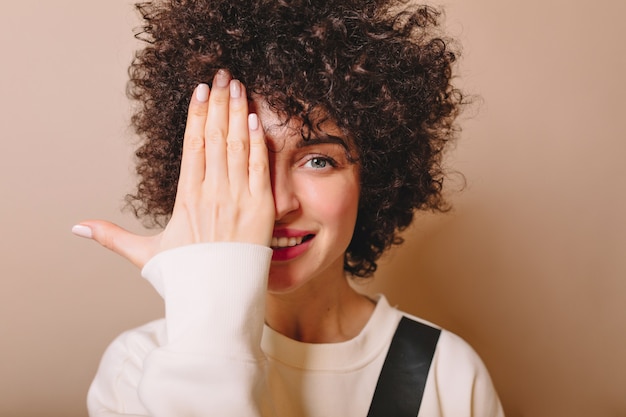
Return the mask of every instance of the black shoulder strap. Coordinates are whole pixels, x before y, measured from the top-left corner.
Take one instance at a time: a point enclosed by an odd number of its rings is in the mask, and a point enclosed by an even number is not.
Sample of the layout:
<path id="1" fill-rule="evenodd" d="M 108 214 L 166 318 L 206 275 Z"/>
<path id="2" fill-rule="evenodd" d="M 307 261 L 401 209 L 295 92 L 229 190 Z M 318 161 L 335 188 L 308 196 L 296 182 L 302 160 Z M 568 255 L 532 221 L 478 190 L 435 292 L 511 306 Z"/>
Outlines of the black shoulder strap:
<path id="1" fill-rule="evenodd" d="M 393 338 L 382 369 L 368 413 L 368 417 L 416 417 L 419 411 L 430 366 L 441 330 L 407 318 L 403 317 L 400 322 Z"/>

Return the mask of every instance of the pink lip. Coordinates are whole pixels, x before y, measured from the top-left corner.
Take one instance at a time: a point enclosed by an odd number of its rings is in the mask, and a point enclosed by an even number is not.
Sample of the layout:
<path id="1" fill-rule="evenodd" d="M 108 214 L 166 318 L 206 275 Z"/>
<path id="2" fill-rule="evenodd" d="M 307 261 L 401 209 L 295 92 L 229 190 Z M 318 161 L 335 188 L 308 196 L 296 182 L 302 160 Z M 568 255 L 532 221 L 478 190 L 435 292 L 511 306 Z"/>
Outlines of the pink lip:
<path id="1" fill-rule="evenodd" d="M 313 239 L 311 239 L 304 242 L 299 245 L 277 249 L 278 248 L 273 248 L 272 261 L 288 261 L 293 259 L 299 256 L 305 252 L 309 247 Z"/>
<path id="2" fill-rule="evenodd" d="M 301 237 L 313 235 L 313 238 L 310 239 L 298 245 L 290 247 L 280 248 L 273 248 L 272 261 L 289 261 L 303 254 L 309 247 L 314 238 L 314 233 L 312 233 L 302 230 L 284 228 L 282 229 L 275 229 L 272 236 L 278 238 L 285 237 L 289 238 L 294 237 Z"/>

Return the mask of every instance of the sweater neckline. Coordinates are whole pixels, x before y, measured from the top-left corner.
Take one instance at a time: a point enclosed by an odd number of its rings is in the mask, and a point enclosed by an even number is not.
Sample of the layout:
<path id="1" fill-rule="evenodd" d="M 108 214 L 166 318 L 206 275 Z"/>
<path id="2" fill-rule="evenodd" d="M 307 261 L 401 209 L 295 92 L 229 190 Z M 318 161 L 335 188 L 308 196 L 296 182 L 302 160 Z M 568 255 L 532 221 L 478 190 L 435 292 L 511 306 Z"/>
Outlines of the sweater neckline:
<path id="1" fill-rule="evenodd" d="M 300 342 L 289 338 L 272 329 L 268 325 L 264 325 L 261 346 L 268 359 L 275 361 L 294 368 L 319 371 L 331 371 L 336 372 L 359 368 L 364 366 L 379 356 L 383 350 L 387 350 L 401 316 L 400 312 L 394 308 L 390 307 L 384 295 L 379 295 L 374 298 L 376 306 L 368 322 L 357 336 L 347 341 L 335 343 L 321 343 L 317 344 Z"/>

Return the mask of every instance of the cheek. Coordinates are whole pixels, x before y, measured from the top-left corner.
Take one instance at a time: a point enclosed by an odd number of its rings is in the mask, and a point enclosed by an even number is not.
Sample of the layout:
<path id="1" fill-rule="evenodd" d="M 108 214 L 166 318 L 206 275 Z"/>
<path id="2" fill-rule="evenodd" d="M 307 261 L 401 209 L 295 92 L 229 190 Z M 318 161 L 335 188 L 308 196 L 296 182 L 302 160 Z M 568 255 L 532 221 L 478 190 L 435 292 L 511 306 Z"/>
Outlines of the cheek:
<path id="1" fill-rule="evenodd" d="M 320 179 L 308 180 L 309 184 L 304 185 L 302 189 L 306 191 L 302 198 L 303 208 L 316 217 L 318 221 L 327 225 L 333 224 L 336 228 L 353 230 L 358 208 L 359 196 L 359 187 L 358 180 L 352 176 L 346 176 L 344 177 L 332 177 Z"/>

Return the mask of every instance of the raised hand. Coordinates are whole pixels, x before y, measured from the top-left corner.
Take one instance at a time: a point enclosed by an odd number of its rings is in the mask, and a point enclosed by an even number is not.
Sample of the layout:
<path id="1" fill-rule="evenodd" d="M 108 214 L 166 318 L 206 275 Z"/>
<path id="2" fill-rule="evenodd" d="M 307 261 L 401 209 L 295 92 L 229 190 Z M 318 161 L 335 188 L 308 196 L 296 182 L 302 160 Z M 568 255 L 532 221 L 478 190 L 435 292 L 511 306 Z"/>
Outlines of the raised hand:
<path id="1" fill-rule="evenodd" d="M 174 208 L 170 221 L 162 232 L 153 236 L 141 236 L 133 234 L 109 222 L 98 220 L 85 221 L 73 227 L 73 232 L 80 236 L 92 238 L 102 245 L 126 258 L 140 268 L 151 258 L 161 251 L 194 243 L 227 241 L 270 245 L 275 213 L 271 185 L 267 150 L 263 130 L 256 114 L 249 114 L 245 87 L 237 80 L 233 80 L 227 71 L 221 70 L 216 74 L 211 90 L 207 84 L 200 84 L 196 89 L 190 103 L 184 139 L 180 174 Z"/>

